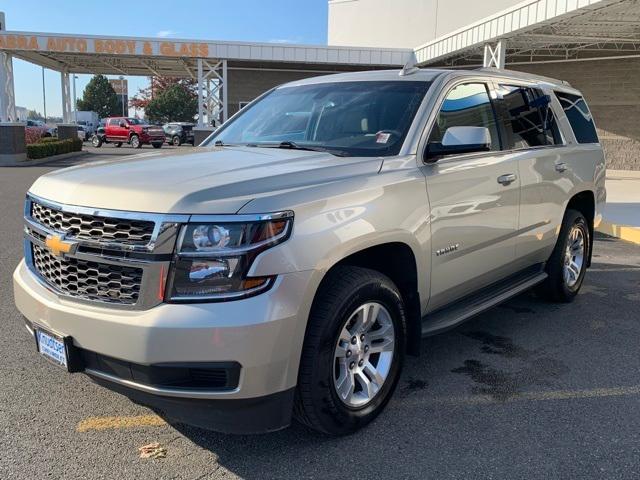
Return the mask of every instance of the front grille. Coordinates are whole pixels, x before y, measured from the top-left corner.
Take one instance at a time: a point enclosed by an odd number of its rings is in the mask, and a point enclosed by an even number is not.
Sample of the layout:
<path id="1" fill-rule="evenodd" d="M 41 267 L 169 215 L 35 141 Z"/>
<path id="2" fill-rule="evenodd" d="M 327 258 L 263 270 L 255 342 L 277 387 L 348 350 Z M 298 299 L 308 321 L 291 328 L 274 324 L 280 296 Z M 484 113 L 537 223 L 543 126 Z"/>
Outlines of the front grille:
<path id="1" fill-rule="evenodd" d="M 53 230 L 67 234 L 71 237 L 80 239 L 104 242 L 115 242 L 127 245 L 146 245 L 151 241 L 155 225 L 153 221 L 134 220 L 118 218 L 104 217 L 82 214 L 65 212 L 34 202 L 31 208 L 31 216 L 37 222 Z"/>
<path id="2" fill-rule="evenodd" d="M 135 304 L 139 298 L 143 272 L 141 268 L 128 267 L 82 260 L 75 258 L 62 258 L 52 255 L 48 250 L 33 243 L 32 251 L 33 264 L 37 273 L 48 283 L 63 294 L 88 300 L 129 305 Z"/>

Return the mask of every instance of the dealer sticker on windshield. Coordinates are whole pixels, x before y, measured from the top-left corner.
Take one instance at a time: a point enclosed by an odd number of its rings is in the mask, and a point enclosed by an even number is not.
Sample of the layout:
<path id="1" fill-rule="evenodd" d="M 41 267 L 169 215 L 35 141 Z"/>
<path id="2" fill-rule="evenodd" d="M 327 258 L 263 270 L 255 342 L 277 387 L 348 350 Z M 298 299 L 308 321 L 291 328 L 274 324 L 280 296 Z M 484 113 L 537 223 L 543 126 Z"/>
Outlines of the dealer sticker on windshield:
<path id="1" fill-rule="evenodd" d="M 376 143 L 381 143 L 386 144 L 389 140 L 391 136 L 391 134 L 390 133 L 380 132 L 376 134 Z"/>
<path id="2" fill-rule="evenodd" d="M 40 353 L 48 359 L 61 366 L 67 368 L 67 358 L 65 346 L 63 337 L 44 331 L 40 329 L 36 329 L 36 335 L 38 352 Z"/>

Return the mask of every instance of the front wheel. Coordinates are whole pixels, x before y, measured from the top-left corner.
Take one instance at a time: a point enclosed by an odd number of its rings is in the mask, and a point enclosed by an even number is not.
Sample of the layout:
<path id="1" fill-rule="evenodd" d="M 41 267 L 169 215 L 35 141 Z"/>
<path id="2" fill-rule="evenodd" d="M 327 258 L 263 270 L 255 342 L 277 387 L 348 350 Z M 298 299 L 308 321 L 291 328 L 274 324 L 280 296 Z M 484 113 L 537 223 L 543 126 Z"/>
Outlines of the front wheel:
<path id="1" fill-rule="evenodd" d="M 132 135 L 130 139 L 130 143 L 133 148 L 141 148 L 142 145 L 139 139 L 138 135 Z"/>
<path id="2" fill-rule="evenodd" d="M 294 413 L 297 420 L 316 430 L 333 435 L 343 435 L 351 433 L 371 422 L 385 407 L 394 391 L 400 375 L 404 356 L 406 324 L 404 305 L 399 291 L 389 278 L 376 271 L 358 267 L 345 266 L 335 268 L 323 282 L 312 308 L 307 329 L 300 366 Z"/>
<path id="3" fill-rule="evenodd" d="M 569 209 L 565 214 L 556 245 L 553 252 L 548 261 L 546 268 L 548 275 L 547 279 L 537 289 L 538 293 L 543 297 L 551 301 L 568 303 L 574 300 L 582 285 L 586 271 L 588 257 L 591 244 L 590 230 L 586 219 L 581 212 Z"/>
<path id="4" fill-rule="evenodd" d="M 182 142 L 180 137 L 178 135 L 174 135 L 172 138 L 172 144 L 175 146 L 180 146 Z"/>

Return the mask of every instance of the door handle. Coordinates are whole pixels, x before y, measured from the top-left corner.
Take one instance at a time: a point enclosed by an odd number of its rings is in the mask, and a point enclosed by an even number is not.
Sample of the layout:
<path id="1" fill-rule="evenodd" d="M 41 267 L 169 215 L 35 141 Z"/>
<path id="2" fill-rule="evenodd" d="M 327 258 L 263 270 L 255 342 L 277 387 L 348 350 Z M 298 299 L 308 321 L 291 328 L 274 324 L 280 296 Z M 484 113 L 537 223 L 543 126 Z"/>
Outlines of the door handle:
<path id="1" fill-rule="evenodd" d="M 505 174 L 498 177 L 497 182 L 505 186 L 517 180 L 517 176 L 514 174 Z"/>
<path id="2" fill-rule="evenodd" d="M 561 173 L 567 170 L 567 164 L 563 162 L 562 162 L 555 164 L 555 169 L 556 171 Z"/>

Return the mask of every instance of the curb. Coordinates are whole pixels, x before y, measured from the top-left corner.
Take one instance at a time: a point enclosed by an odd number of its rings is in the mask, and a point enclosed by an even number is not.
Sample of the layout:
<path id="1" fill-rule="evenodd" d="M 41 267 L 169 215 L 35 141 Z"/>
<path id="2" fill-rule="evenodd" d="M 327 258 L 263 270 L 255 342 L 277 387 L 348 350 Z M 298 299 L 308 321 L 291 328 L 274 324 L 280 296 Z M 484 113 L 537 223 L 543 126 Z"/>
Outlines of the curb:
<path id="1" fill-rule="evenodd" d="M 605 221 L 602 221 L 596 229 L 596 231 L 625 241 L 640 245 L 640 227 L 613 224 Z"/>
<path id="2" fill-rule="evenodd" d="M 34 160 L 14 161 L 0 161 L 0 167 L 25 167 L 36 166 L 49 163 L 54 162 L 58 160 L 62 160 L 84 155 L 89 154 L 89 151 L 81 150 L 83 151 L 73 152 L 51 156 L 39 159 Z"/>

